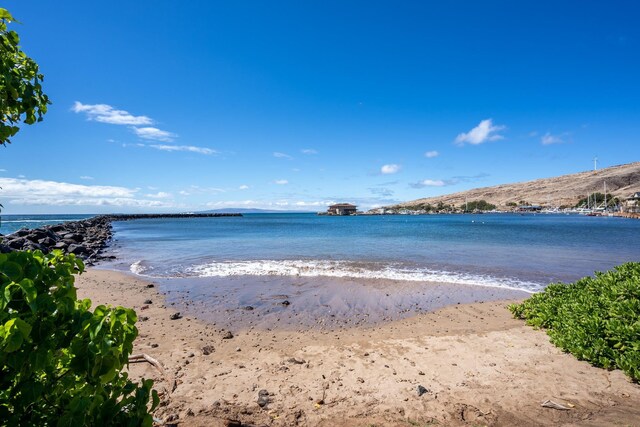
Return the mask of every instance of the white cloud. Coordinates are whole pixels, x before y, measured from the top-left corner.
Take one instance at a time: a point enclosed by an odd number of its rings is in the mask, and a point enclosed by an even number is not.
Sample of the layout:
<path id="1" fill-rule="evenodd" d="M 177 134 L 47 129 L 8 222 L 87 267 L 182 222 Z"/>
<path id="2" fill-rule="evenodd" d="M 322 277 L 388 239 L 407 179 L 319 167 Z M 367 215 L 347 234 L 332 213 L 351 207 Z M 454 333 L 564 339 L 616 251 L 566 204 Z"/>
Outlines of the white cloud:
<path id="1" fill-rule="evenodd" d="M 565 142 L 565 141 L 561 136 L 557 135 L 553 135 L 548 132 L 546 134 L 541 137 L 541 142 L 543 145 L 560 144 Z"/>
<path id="2" fill-rule="evenodd" d="M 154 194 L 146 194 L 145 197 L 156 199 L 163 199 L 170 198 L 173 196 L 169 193 L 163 192 L 158 192 Z"/>
<path id="3" fill-rule="evenodd" d="M 447 182 L 440 180 L 424 179 L 426 180 L 418 181 L 420 182 L 410 184 L 410 186 L 414 188 L 435 187 L 441 187 L 447 185 Z"/>
<path id="4" fill-rule="evenodd" d="M 186 189 L 179 191 L 179 195 L 180 194 L 184 196 L 198 194 L 219 194 L 227 192 L 225 189 L 214 187 L 204 187 L 196 185 L 191 185 Z"/>
<path id="5" fill-rule="evenodd" d="M 439 156 L 439 152 L 434 150 L 430 151 L 425 152 L 424 156 L 427 158 L 434 158 L 438 156 Z"/>
<path id="6" fill-rule="evenodd" d="M 172 142 L 177 135 L 154 127 L 133 127 L 131 128 L 138 137 L 145 139 L 154 140 L 164 142 Z"/>
<path id="7" fill-rule="evenodd" d="M 86 114 L 88 120 L 117 125 L 126 125 L 131 126 L 131 130 L 140 138 L 164 142 L 172 142 L 178 135 L 148 125 L 154 124 L 153 120 L 146 116 L 135 116 L 124 110 L 118 110 L 111 106 L 106 104 L 86 104 L 76 101 L 72 108 L 73 112 Z M 112 139 L 108 139 L 108 142 L 117 142 Z"/>
<path id="8" fill-rule="evenodd" d="M 318 151 L 314 149 L 302 149 L 301 151 L 303 154 L 312 155 L 318 154 Z"/>
<path id="9" fill-rule="evenodd" d="M 474 145 L 481 144 L 488 141 L 493 141 L 500 140 L 505 137 L 496 133 L 507 128 L 506 126 L 500 125 L 493 125 L 492 119 L 487 119 L 481 121 L 478 125 L 467 133 L 461 133 L 455 138 L 455 143 L 459 145 L 464 145 L 465 142 Z"/>
<path id="10" fill-rule="evenodd" d="M 273 155 L 274 157 L 278 158 L 282 158 L 290 160 L 294 159 L 293 158 L 293 157 L 285 153 L 278 152 L 274 152 Z"/>
<path id="11" fill-rule="evenodd" d="M 147 146 L 158 150 L 171 152 L 178 151 L 192 152 L 207 155 L 217 154 L 217 151 L 209 148 L 193 146 L 168 145 L 165 144 L 151 144 Z"/>
<path id="12" fill-rule="evenodd" d="M 263 208 L 269 206 L 273 206 L 273 203 L 269 202 L 265 202 L 250 200 L 237 201 L 229 200 L 223 201 L 207 202 L 204 206 L 211 208 L 237 207 L 250 208 Z"/>
<path id="13" fill-rule="evenodd" d="M 19 198 L 9 200 L 9 203 L 16 205 L 32 205 L 55 206 L 103 206 L 126 207 L 161 208 L 165 208 L 174 207 L 174 205 L 158 201 L 140 199 L 118 198 L 109 199 L 105 198 L 64 198 L 54 199 L 46 198 Z"/>
<path id="14" fill-rule="evenodd" d="M 288 180 L 284 179 L 279 179 L 281 180 L 275 180 L 274 183 L 280 185 L 285 185 L 289 183 Z"/>
<path id="15" fill-rule="evenodd" d="M 239 188 L 239 190 L 246 190 L 250 188 L 248 185 L 240 185 Z"/>
<path id="16" fill-rule="evenodd" d="M 32 180 L 9 178 L 0 178 L 0 185 L 3 189 L 3 195 L 8 197 L 23 196 L 27 194 L 32 195 L 53 196 L 51 197 L 66 196 L 106 197 L 132 197 L 136 190 L 123 187 L 109 186 L 91 186 L 52 181 L 40 180 Z"/>
<path id="17" fill-rule="evenodd" d="M 322 207 L 327 206 L 334 203 L 335 202 L 329 201 L 314 201 L 310 202 L 306 201 L 297 201 L 296 203 L 295 201 L 295 206 L 302 207 Z"/>
<path id="18" fill-rule="evenodd" d="M 170 207 L 174 205 L 156 200 L 148 200 L 136 197 L 137 189 L 115 186 L 84 185 L 44 180 L 32 180 L 12 178 L 0 178 L 0 186 L 3 190 L 2 195 L 8 199 L 10 204 L 21 205 L 28 205 L 63 206 L 67 205 L 82 206 L 154 207 Z"/>
<path id="19" fill-rule="evenodd" d="M 381 167 L 381 173 L 384 174 L 394 174 L 398 172 L 401 168 L 400 165 L 394 164 L 386 164 Z"/>
<path id="20" fill-rule="evenodd" d="M 83 180 L 94 180 L 94 177 L 90 176 L 86 176 L 87 175 L 83 176 L 78 177 Z"/>
<path id="21" fill-rule="evenodd" d="M 153 123 L 152 119 L 146 116 L 135 116 L 123 110 L 118 110 L 111 106 L 106 104 L 83 104 L 77 100 L 71 110 L 77 113 L 85 113 L 88 119 L 104 123 L 120 125 L 132 125 L 136 126 L 145 125 L 149 125 Z"/>

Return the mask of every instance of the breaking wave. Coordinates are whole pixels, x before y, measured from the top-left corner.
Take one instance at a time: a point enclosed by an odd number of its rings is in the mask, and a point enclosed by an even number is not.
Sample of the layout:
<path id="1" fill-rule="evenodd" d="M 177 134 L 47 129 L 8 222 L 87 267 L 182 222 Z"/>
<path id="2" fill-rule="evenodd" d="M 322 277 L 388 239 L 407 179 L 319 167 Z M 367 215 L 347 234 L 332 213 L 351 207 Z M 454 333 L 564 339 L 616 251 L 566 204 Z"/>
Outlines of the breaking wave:
<path id="1" fill-rule="evenodd" d="M 381 279 L 405 281 L 432 282 L 506 288 L 534 292 L 540 291 L 544 286 L 538 283 L 524 281 L 512 278 L 421 268 L 412 268 L 401 265 L 344 261 L 314 260 L 253 260 L 245 261 L 212 262 L 187 268 L 185 272 L 187 276 L 208 277 L 223 277 L 248 275 L 257 276 L 328 277 L 371 279 Z"/>
<path id="2" fill-rule="evenodd" d="M 142 260 L 138 260 L 130 265 L 130 271 L 135 274 L 138 275 L 145 275 L 150 269 L 148 266 L 144 265 L 144 261 Z"/>

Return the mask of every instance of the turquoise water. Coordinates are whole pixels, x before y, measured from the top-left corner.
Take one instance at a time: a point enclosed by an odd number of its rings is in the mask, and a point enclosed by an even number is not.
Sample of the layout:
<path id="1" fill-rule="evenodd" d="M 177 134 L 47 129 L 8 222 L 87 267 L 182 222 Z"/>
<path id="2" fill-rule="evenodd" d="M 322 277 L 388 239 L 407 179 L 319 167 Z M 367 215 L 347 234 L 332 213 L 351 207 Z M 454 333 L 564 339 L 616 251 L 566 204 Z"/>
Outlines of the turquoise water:
<path id="1" fill-rule="evenodd" d="M 253 276 L 388 279 L 405 281 L 472 284 L 537 291 L 553 281 L 570 281 L 628 261 L 640 261 L 640 221 L 619 218 L 554 215 L 487 214 L 479 215 L 375 216 L 332 217 L 312 214 L 248 214 L 243 217 L 178 219 L 150 219 L 114 223 L 115 238 L 112 250 L 119 257 L 114 267 L 157 278 Z"/>

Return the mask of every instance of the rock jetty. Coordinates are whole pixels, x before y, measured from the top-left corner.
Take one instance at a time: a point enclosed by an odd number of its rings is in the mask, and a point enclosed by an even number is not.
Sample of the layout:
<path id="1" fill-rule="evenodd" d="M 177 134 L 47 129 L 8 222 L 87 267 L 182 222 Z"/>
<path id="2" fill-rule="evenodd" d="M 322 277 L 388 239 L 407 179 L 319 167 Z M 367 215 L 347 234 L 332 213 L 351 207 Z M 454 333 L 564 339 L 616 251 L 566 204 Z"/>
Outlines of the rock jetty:
<path id="1" fill-rule="evenodd" d="M 7 236 L 3 236 L 0 245 L 0 253 L 22 250 L 41 250 L 44 254 L 56 249 L 68 254 L 74 254 L 90 265 L 97 261 L 114 258 L 111 256 L 104 256 L 102 253 L 112 237 L 112 222 L 144 219 L 177 218 L 199 218 L 241 216 L 241 214 L 228 214 L 214 213 L 212 214 L 142 214 L 102 215 L 83 220 L 69 222 L 32 229 L 22 229 Z"/>

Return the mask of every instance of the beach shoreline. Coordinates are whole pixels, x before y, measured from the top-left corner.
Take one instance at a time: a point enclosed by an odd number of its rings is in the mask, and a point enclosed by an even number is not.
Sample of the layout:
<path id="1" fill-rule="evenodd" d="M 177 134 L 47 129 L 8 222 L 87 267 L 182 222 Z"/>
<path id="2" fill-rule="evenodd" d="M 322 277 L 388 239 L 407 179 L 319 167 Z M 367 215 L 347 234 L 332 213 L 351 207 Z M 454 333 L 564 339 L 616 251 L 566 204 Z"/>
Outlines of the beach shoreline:
<path id="1" fill-rule="evenodd" d="M 78 295 L 99 304 L 123 305 L 136 309 L 140 335 L 135 343 L 134 353 L 146 353 L 163 363 L 164 376 L 149 364 L 132 364 L 129 369 L 133 378 L 154 378 L 163 403 L 153 416 L 167 424 L 190 426 L 263 425 L 286 426 L 292 425 L 345 426 L 398 425 L 635 425 L 640 419 L 640 387 L 630 382 L 622 372 L 595 368 L 554 347 L 544 332 L 535 330 L 512 318 L 505 301 L 455 305 L 393 321 L 366 326 L 355 326 L 338 329 L 227 327 L 207 323 L 188 314 L 174 320 L 170 319 L 177 311 L 154 284 L 134 275 L 103 269 L 91 268 L 77 278 Z M 551 400 L 571 409 L 565 411 L 542 407 L 544 400 Z"/>
<path id="2" fill-rule="evenodd" d="M 453 305 L 506 300 L 524 299 L 530 295 L 527 291 L 494 287 L 447 283 L 355 278 L 348 277 L 254 276 L 246 275 L 225 277 L 153 278 L 141 276 L 158 286 L 165 296 L 167 304 L 189 316 L 220 327 L 297 330 L 338 330 L 354 327 L 370 327 L 399 320 Z"/>

